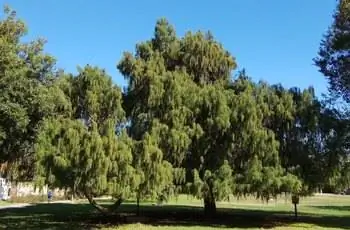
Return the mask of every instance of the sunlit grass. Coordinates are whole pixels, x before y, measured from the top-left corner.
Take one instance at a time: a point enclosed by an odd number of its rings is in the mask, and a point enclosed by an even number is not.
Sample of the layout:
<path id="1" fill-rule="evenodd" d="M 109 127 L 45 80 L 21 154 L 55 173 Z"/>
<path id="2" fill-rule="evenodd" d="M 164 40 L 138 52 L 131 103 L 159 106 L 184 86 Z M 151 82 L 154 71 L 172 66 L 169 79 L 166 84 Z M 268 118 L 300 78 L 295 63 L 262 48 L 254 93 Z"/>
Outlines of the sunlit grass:
<path id="1" fill-rule="evenodd" d="M 23 208 L 0 210 L 0 229 L 91 229 L 95 228 L 109 230 L 156 230 L 160 229 L 169 230 L 182 230 L 257 229 L 287 230 L 302 229 L 350 229 L 350 196 L 323 195 L 310 197 L 301 199 L 298 206 L 299 214 L 299 221 L 294 220 L 293 206 L 290 200 L 282 197 L 265 203 L 250 197 L 238 200 L 233 198 L 228 202 L 218 202 L 218 216 L 213 219 L 202 219 L 203 207 L 202 201 L 183 195 L 158 207 L 154 201 L 141 202 L 141 217 L 135 217 L 136 206 L 134 201 L 127 201 L 120 207 L 120 212 L 127 216 L 127 223 L 122 223 L 114 217 L 106 219 L 101 218 L 93 207 L 84 200 L 75 201 L 75 203 L 59 204 L 39 204 Z M 98 200 L 102 204 L 107 205 L 112 202 L 109 200 Z"/>
<path id="2" fill-rule="evenodd" d="M 7 205 L 10 203 L 7 201 L 0 200 L 0 206 Z"/>
<path id="3" fill-rule="evenodd" d="M 330 217 L 345 217 L 342 221 L 349 223 L 348 228 L 350 229 L 350 196 L 328 195 L 318 195 L 313 197 L 301 198 L 298 207 L 298 213 L 302 216 L 312 216 L 321 218 Z M 218 202 L 218 207 L 228 211 L 233 209 L 257 211 L 263 211 L 267 215 L 270 213 L 283 212 L 288 216 L 294 216 L 294 208 L 289 198 L 281 197 L 276 200 L 271 200 L 267 203 L 256 199 L 252 197 L 248 197 L 246 198 L 242 198 L 238 200 L 233 198 L 228 202 Z M 134 229 L 145 230 L 156 230 L 160 229 L 165 230 L 178 230 L 182 229 L 187 230 L 196 230 L 223 229 L 221 225 L 217 227 L 209 226 L 180 226 L 168 226 L 164 225 L 158 226 L 138 223 L 136 224 L 125 225 L 116 227 L 104 228 L 107 230 L 117 229 L 122 230 L 130 230 Z M 328 227 L 318 226 L 317 224 L 309 223 L 304 223 L 294 223 L 280 224 L 284 226 L 268 227 L 266 228 L 276 230 L 315 229 L 343 229 L 343 228 L 327 226 Z M 201 201 L 182 195 L 176 200 L 172 200 L 159 209 L 169 210 L 174 205 L 201 206 L 203 205 Z M 243 228 L 237 227 L 229 228 L 223 228 L 225 229 L 264 229 L 264 227 Z M 149 209 L 149 203 L 141 205 L 142 208 Z"/>
<path id="4" fill-rule="evenodd" d="M 120 226 L 118 227 L 105 228 L 102 230 L 183 230 L 181 229 L 188 230 L 240 230 L 244 228 L 227 228 L 219 227 L 215 228 L 211 227 L 193 226 L 189 227 L 183 226 L 153 226 L 137 223 L 139 224 L 133 224 Z M 307 229 L 314 230 L 312 229 L 320 230 L 327 229 L 331 230 L 335 230 L 338 228 L 323 228 L 316 225 L 310 224 L 299 223 L 297 224 L 291 224 L 288 226 L 269 228 L 267 229 L 276 230 L 292 230 L 303 229 Z M 243 229 L 250 230 L 254 230 L 265 229 L 263 228 L 245 228 Z"/>

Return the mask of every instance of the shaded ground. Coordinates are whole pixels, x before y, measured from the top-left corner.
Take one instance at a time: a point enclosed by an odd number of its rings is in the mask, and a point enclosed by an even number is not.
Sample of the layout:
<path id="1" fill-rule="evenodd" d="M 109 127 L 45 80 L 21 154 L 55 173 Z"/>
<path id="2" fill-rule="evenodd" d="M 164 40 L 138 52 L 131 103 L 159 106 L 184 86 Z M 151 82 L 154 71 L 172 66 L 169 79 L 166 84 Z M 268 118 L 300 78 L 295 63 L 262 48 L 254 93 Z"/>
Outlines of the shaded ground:
<path id="1" fill-rule="evenodd" d="M 30 204 L 24 203 L 25 204 L 20 203 L 16 204 L 8 203 L 4 203 L 0 204 L 0 211 L 1 209 L 16 208 L 22 208 L 28 206 L 30 206 Z"/>
<path id="2" fill-rule="evenodd" d="M 60 203 L 53 203 L 51 204 L 38 204 L 21 208 L 10 208 L 0 210 L 0 229 L 93 229 L 127 224 L 140 223 L 150 226 L 178 226 L 182 229 L 188 227 L 194 226 L 198 227 L 203 226 L 210 227 L 233 228 L 270 228 L 288 226 L 294 222 L 309 224 L 321 227 L 327 229 L 333 228 L 344 229 L 350 229 L 350 204 L 328 206 L 326 205 L 305 205 L 300 207 L 300 215 L 298 221 L 295 221 L 289 205 L 285 206 L 279 205 L 271 205 L 263 206 L 259 204 L 255 205 L 240 204 L 230 205 L 230 208 L 225 208 L 229 205 L 221 205 L 226 207 L 218 209 L 218 214 L 215 218 L 209 219 L 204 218 L 201 207 L 178 205 L 167 205 L 160 207 L 148 204 L 143 204 L 141 208 L 141 218 L 134 215 L 136 208 L 135 204 L 131 203 L 127 203 L 122 206 L 120 212 L 127 217 L 123 218 L 115 216 L 104 217 L 98 214 L 89 204 L 83 203 L 76 204 Z"/>
<path id="3" fill-rule="evenodd" d="M 313 208 L 322 209 L 330 210 L 343 211 L 348 211 L 350 214 L 350 204 L 347 205 L 349 206 L 313 206 Z"/>

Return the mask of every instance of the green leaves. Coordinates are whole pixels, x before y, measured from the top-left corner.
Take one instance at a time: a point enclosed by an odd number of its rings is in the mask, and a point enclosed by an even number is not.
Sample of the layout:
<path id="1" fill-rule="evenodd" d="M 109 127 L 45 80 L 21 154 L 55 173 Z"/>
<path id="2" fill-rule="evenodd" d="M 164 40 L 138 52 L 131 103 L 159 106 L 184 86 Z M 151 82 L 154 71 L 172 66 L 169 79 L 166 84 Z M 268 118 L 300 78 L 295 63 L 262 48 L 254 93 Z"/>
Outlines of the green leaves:
<path id="1" fill-rule="evenodd" d="M 115 208 L 125 199 L 136 195 L 137 199 L 162 199 L 186 191 L 203 200 L 207 211 L 215 211 L 215 201 L 227 199 L 232 194 L 238 196 L 253 194 L 259 198 L 267 200 L 282 192 L 305 195 L 325 186 L 344 188 L 349 185 L 348 142 L 348 116 L 316 99 L 313 88 L 302 90 L 296 88 L 286 89 L 280 85 L 270 85 L 265 82 L 254 82 L 242 70 L 234 80 L 231 73 L 237 66 L 235 59 L 214 37 L 210 32 L 187 32 L 184 37 L 178 37 L 173 26 L 165 19 L 157 20 L 153 38 L 136 45 L 135 55 L 127 51 L 116 66 L 129 83 L 124 92 L 112 82 L 111 77 L 102 69 L 89 65 L 78 69 L 78 74 L 74 75 L 54 70 L 55 59 L 43 52 L 44 41 L 40 39 L 27 43 L 19 42 L 26 31 L 24 23 L 16 18 L 15 12 L 5 8 L 6 18 L 0 22 L 0 164 L 7 165 L 6 174 L 13 179 L 25 178 L 34 179 L 39 186 L 46 185 L 68 189 L 74 194 L 84 195 L 100 211 L 106 210 L 94 201 L 95 196 L 110 195 L 117 199 Z M 340 29 L 346 30 L 347 0 L 340 3 L 335 22 L 321 49 L 319 58 L 316 62 L 330 79 L 333 89 L 345 92 L 346 73 L 343 60 L 346 55 L 346 37 Z"/>
<path id="2" fill-rule="evenodd" d="M 55 105 L 53 100 L 49 100 L 56 96 L 55 92 L 48 88 L 53 79 L 54 75 L 52 70 L 55 63 L 54 58 L 43 53 L 44 41 L 39 39 L 28 43 L 23 43 L 19 40 L 26 34 L 26 28 L 24 23 L 16 17 L 16 12 L 5 6 L 5 18 L 0 21 L 0 102 L 1 106 L 0 111 L 0 164 L 7 165 L 4 172 L 0 172 L 12 180 L 23 179 L 31 179 L 33 175 L 33 146 L 39 126 L 44 117 L 48 116 L 54 112 Z"/>
<path id="3" fill-rule="evenodd" d="M 127 115 L 130 120 L 130 135 L 137 140 L 136 145 L 141 146 L 134 153 L 138 169 L 142 176 L 144 185 L 139 191 L 159 191 L 151 182 L 159 180 L 152 174 L 164 169 L 160 167 L 156 168 L 147 163 L 147 152 L 151 151 L 158 156 L 152 163 L 160 165 L 163 158 L 175 168 L 184 168 L 186 173 L 187 190 L 198 197 L 218 200 L 227 198 L 229 194 L 255 193 L 264 198 L 279 193 L 282 186 L 284 175 L 279 158 L 279 144 L 268 124 L 270 114 L 277 114 L 292 120 L 292 96 L 285 92 L 280 100 L 270 86 L 256 85 L 242 75 L 237 81 L 231 81 L 231 72 L 236 66 L 235 60 L 210 33 L 188 33 L 182 38 L 177 38 L 174 29 L 166 20 L 160 19 L 156 25 L 154 38 L 136 45 L 135 56 L 127 52 L 117 67 L 130 83 L 124 95 Z M 241 187 L 234 184 L 244 185 L 247 189 L 240 190 Z M 179 180 L 168 182 L 180 185 Z M 270 106 L 272 99 L 275 104 Z"/>
<path id="4" fill-rule="evenodd" d="M 75 77 L 63 76 L 55 84 L 54 89 L 60 91 L 61 107 L 61 113 L 51 118 L 46 119 L 41 127 L 36 145 L 36 181 L 39 186 L 47 183 L 51 186 L 68 189 L 74 194 L 82 194 L 87 197 L 92 204 L 101 211 L 106 211 L 93 200 L 94 196 L 109 195 L 121 199 L 128 198 L 141 182 L 133 166 L 133 142 L 127 134 L 123 127 L 125 119 L 121 101 L 122 97 L 121 90 L 113 85 L 109 76 L 102 70 L 95 67 L 88 66 L 79 70 L 79 74 Z M 119 135 L 116 135 L 118 129 Z"/>
<path id="5" fill-rule="evenodd" d="M 124 112 L 121 105 L 121 90 L 112 83 L 111 77 L 106 74 L 104 70 L 99 69 L 96 67 L 87 66 L 83 69 L 79 69 L 79 74 L 75 78 L 71 79 L 73 88 L 72 89 L 70 97 L 75 111 L 74 117 L 78 119 L 83 119 L 89 122 L 93 121 L 97 123 L 101 133 L 102 132 L 101 128 L 110 120 L 116 124 L 124 121 Z"/>
<path id="6" fill-rule="evenodd" d="M 225 160 L 223 164 L 216 172 L 214 178 L 214 189 L 215 197 L 219 200 L 221 200 L 228 199 L 230 195 L 234 192 L 235 186 L 235 182 L 233 176 L 232 178 L 233 172 L 233 171 L 227 160 Z"/>
<path id="7" fill-rule="evenodd" d="M 349 74 L 349 48 L 350 50 L 349 41 L 350 37 L 349 34 L 350 28 L 349 24 L 350 18 L 350 0 L 341 0 L 338 1 L 336 10 L 333 16 L 333 22 L 322 40 L 318 54 L 314 61 L 319 68 L 319 71 L 329 80 L 331 92 L 337 95 L 342 96 L 344 100 L 348 102 L 350 101 Z"/>

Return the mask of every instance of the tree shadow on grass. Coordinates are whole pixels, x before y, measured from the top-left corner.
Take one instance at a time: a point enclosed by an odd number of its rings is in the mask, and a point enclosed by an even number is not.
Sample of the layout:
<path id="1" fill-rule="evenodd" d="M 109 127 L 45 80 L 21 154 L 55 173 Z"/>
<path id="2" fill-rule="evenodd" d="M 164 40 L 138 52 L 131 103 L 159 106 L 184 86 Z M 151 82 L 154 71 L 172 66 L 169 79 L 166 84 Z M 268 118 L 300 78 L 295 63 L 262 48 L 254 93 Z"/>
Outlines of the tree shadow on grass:
<path id="1" fill-rule="evenodd" d="M 219 227 L 226 228 L 270 228 L 287 226 L 293 223 L 302 223 L 311 224 L 326 228 L 333 228 L 350 229 L 350 215 L 338 217 L 339 216 L 312 215 L 305 213 L 301 213 L 296 221 L 293 212 L 269 210 L 257 210 L 232 208 L 218 209 L 217 215 L 213 218 L 205 218 L 202 207 L 197 207 L 174 205 L 165 206 L 160 207 L 158 206 L 143 206 L 141 209 L 141 213 L 140 217 L 134 216 L 127 217 L 127 223 L 139 223 L 157 226 L 181 226 L 185 227 L 194 226 Z M 127 216 L 131 212 L 135 213 L 136 206 L 132 204 L 123 204 L 123 210 Z M 104 224 L 112 226 L 117 224 L 119 224 L 108 218 Z"/>
<path id="2" fill-rule="evenodd" d="M 313 208 L 320 209 L 330 210 L 339 211 L 349 211 L 350 214 L 350 205 L 348 206 L 312 206 Z"/>
<path id="3" fill-rule="evenodd" d="M 201 207 L 167 205 L 161 206 L 141 206 L 141 214 L 138 218 L 134 214 L 136 210 L 136 205 L 128 203 L 121 206 L 120 215 L 124 215 L 125 219 L 118 218 L 117 216 L 102 216 L 96 212 L 89 204 L 69 204 L 55 203 L 53 204 L 39 204 L 22 208 L 11 208 L 0 211 L 0 229 L 72 229 L 88 229 L 121 225 L 126 223 L 130 224 L 135 223 L 139 223 L 157 226 L 177 226 L 181 227 L 200 226 L 230 228 L 269 228 L 285 226 L 294 223 L 301 223 L 312 224 L 326 228 L 335 228 L 350 229 L 350 215 L 341 217 L 331 216 L 301 214 L 296 222 L 292 212 L 265 210 L 233 209 L 218 209 L 218 214 L 213 218 L 205 218 Z M 328 205 L 328 209 L 333 208 Z"/>
<path id="4" fill-rule="evenodd" d="M 86 204 L 73 204 L 53 203 L 51 204 L 36 204 L 29 206 L 21 208 L 9 208 L 0 210 L 0 229 L 73 229 L 71 230 L 80 229 L 84 229 L 84 222 L 83 218 L 89 218 L 89 216 L 92 212 L 90 205 Z"/>

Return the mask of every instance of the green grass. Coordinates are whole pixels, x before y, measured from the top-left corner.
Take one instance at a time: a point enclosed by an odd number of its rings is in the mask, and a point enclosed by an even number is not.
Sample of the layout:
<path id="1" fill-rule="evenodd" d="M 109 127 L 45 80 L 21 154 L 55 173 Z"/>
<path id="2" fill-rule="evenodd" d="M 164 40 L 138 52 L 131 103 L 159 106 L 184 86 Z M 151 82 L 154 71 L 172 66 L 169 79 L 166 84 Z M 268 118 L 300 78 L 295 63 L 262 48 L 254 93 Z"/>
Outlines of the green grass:
<path id="1" fill-rule="evenodd" d="M 290 229 L 350 229 L 350 196 L 332 196 L 325 195 L 306 198 L 301 200 L 298 207 L 299 213 L 299 219 L 295 221 L 293 215 L 293 207 L 289 201 L 285 202 L 284 198 L 279 199 L 265 204 L 251 198 L 218 203 L 218 215 L 214 218 L 210 219 L 204 218 L 201 206 L 201 201 L 189 199 L 185 196 L 180 196 L 177 202 L 174 200 L 160 207 L 155 205 L 150 202 L 141 203 L 141 216 L 137 217 L 133 214 L 136 209 L 134 202 L 128 202 L 124 203 L 120 210 L 123 215 L 127 215 L 126 219 L 127 223 L 124 223 L 125 220 L 115 216 L 111 217 L 102 217 L 88 204 L 84 201 L 73 204 L 54 203 L 50 204 L 38 204 L 28 207 L 23 208 L 0 210 L 0 229 L 80 229 L 129 230 L 176 230 L 243 229 L 262 229 L 266 228 L 275 230 Z M 107 201 L 100 201 L 103 203 L 110 203 Z"/>
<path id="2" fill-rule="evenodd" d="M 217 227 L 219 228 L 207 227 L 193 226 L 189 227 L 179 226 L 152 226 L 141 224 L 137 223 L 139 224 L 132 224 L 114 228 L 105 228 L 102 230 L 178 230 L 182 229 L 189 230 L 217 230 L 215 229 L 222 230 L 226 229 L 235 230 L 240 230 L 244 228 L 229 228 Z M 316 226 L 318 225 L 306 224 L 291 224 L 288 226 L 283 226 L 271 228 L 271 229 L 276 230 L 287 230 L 304 229 L 308 229 L 312 230 L 315 229 L 317 230 L 322 229 L 326 229 L 324 228 Z M 243 229 L 255 230 L 260 229 L 262 228 L 245 228 Z M 326 228 L 329 229 L 337 229 L 335 228 Z"/>
<path id="3" fill-rule="evenodd" d="M 0 206 L 8 205 L 9 203 L 10 202 L 0 200 Z"/>
<path id="4" fill-rule="evenodd" d="M 7 202 L 16 203 L 38 203 L 47 202 L 47 195 L 28 195 L 30 196 L 19 197 L 13 198 L 9 201 Z M 53 199 L 53 201 L 58 201 L 63 200 L 66 198 L 58 196 L 54 196 Z"/>

